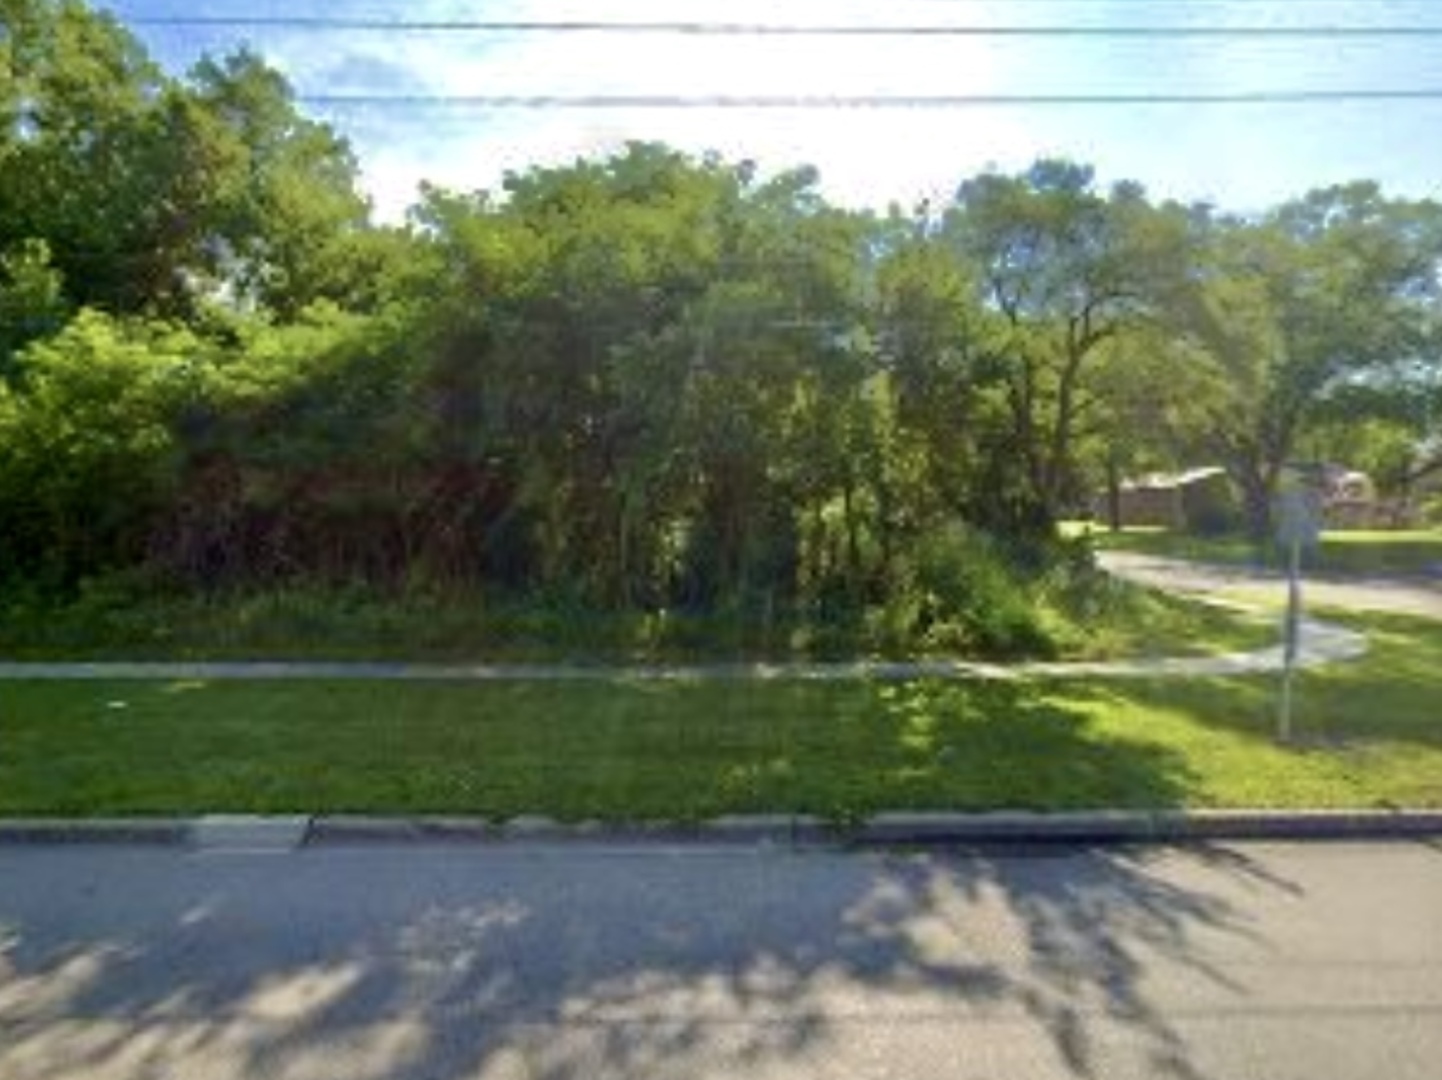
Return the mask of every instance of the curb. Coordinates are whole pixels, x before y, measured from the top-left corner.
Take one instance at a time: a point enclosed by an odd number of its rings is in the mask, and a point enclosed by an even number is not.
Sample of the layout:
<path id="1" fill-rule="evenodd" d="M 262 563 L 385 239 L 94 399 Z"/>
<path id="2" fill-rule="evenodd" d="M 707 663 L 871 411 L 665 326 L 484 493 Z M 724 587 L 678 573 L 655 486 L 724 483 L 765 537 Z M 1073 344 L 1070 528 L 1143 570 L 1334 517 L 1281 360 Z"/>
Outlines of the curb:
<path id="1" fill-rule="evenodd" d="M 881 813 L 863 822 L 846 824 L 805 815 L 745 815 L 694 823 L 559 822 L 544 817 L 520 817 L 504 822 L 472 817 L 391 817 L 355 815 L 206 817 L 191 819 L 0 819 L 0 845 L 135 845 L 244 850 L 377 844 L 471 843 L 480 844 L 727 846 L 791 849 L 1001 845 L 1181 843 L 1202 841 L 1395 839 L 1442 837 L 1442 810 L 1400 810 L 1220 811 L 1131 811 L 943 813 Z"/>
<path id="2" fill-rule="evenodd" d="M 1084 843 L 1107 844 L 1208 841 L 1385 839 L 1442 836 L 1442 810 L 1340 810 L 1272 811 L 1251 809 L 1207 811 L 1100 811 L 1047 813 L 1003 812 L 968 815 L 934 814 L 880 814 L 856 828 L 849 839 L 856 845 L 882 845 L 1022 843 Z"/>
<path id="3" fill-rule="evenodd" d="M 100 818 L 96 819 L 0 818 L 0 845 L 51 845 L 116 844 L 155 846 L 168 846 L 188 843 L 195 825 L 190 819 L 168 818 Z"/>
<path id="4" fill-rule="evenodd" d="M 453 817 L 394 818 L 346 815 L 324 815 L 313 818 L 305 842 L 307 846 L 379 843 L 445 842 L 571 844 L 713 844 L 798 847 L 823 842 L 824 836 L 835 839 L 820 821 L 785 815 L 727 816 L 704 822 L 613 822 L 599 821 L 561 822 L 541 816 L 523 816 L 500 822 L 479 818 Z"/>

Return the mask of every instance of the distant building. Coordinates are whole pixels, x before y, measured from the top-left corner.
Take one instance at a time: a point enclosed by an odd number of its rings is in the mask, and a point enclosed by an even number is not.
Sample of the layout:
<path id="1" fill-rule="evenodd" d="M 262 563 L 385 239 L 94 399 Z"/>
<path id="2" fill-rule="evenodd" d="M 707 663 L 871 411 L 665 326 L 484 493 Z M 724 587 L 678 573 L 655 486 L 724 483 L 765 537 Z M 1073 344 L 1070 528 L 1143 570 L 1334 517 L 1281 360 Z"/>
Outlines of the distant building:
<path id="1" fill-rule="evenodd" d="M 1320 490 L 1323 519 L 1326 527 L 1334 529 L 1379 529 L 1404 527 L 1414 519 L 1405 499 L 1381 499 L 1375 481 L 1366 473 L 1335 462 L 1305 463 L 1312 471 Z"/>
<path id="2" fill-rule="evenodd" d="M 1235 525 L 1238 517 L 1238 499 L 1225 469 L 1212 465 L 1175 474 L 1156 473 L 1125 481 L 1120 485 L 1118 504 L 1119 524 L 1123 527 L 1151 526 L 1200 533 L 1223 532 Z M 1110 517 L 1107 495 L 1098 497 L 1095 509 L 1099 520 L 1107 521 Z"/>
<path id="3" fill-rule="evenodd" d="M 1215 534 L 1236 528 L 1241 521 L 1240 499 L 1224 467 L 1208 466 L 1173 474 L 1155 473 L 1123 481 L 1117 494 L 1120 527 L 1156 527 L 1201 534 Z M 1381 499 L 1374 481 L 1367 473 L 1335 463 L 1318 463 L 1306 465 L 1313 471 L 1314 483 L 1319 483 L 1324 527 L 1336 529 L 1397 528 L 1415 524 L 1420 517 L 1415 505 L 1400 499 Z M 1095 498 L 1092 509 L 1095 520 L 1110 522 L 1110 506 L 1105 492 Z M 1412 494 L 1417 503 L 1426 499 L 1419 491 Z M 1435 483 L 1442 485 L 1442 469 L 1438 470 Z"/>
<path id="4" fill-rule="evenodd" d="M 1371 477 L 1365 473 L 1334 464 L 1327 464 L 1322 471 L 1323 482 L 1322 501 L 1324 519 L 1328 527 L 1341 529 L 1383 527 L 1393 513 L 1379 502 L 1376 486 Z"/>

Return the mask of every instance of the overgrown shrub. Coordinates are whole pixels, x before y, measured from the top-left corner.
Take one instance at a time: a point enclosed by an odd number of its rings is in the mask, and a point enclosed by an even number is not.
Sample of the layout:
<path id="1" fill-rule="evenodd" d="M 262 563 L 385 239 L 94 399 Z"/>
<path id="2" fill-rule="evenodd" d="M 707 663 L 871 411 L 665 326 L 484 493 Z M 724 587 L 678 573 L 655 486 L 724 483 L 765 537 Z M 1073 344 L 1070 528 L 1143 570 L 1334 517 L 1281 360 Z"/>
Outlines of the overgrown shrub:
<path id="1" fill-rule="evenodd" d="M 1051 656 L 1056 647 L 1033 601 L 1034 580 L 1018 565 L 1018 560 L 988 535 L 956 523 L 930 534 L 918 543 L 901 590 L 891 603 L 903 616 L 890 622 L 894 629 L 904 629 L 913 642 L 925 651 L 992 657 Z"/>
<path id="2" fill-rule="evenodd" d="M 65 587 L 95 572 L 136 564 L 143 550 L 155 516 L 165 506 L 179 472 L 181 451 L 174 433 L 178 419 L 202 393 L 207 364 L 204 345 L 191 334 L 164 323 L 120 320 L 89 310 L 80 314 L 59 335 L 33 343 L 17 356 L 10 385 L 0 385 L 0 553 L 10 574 L 41 575 Z"/>

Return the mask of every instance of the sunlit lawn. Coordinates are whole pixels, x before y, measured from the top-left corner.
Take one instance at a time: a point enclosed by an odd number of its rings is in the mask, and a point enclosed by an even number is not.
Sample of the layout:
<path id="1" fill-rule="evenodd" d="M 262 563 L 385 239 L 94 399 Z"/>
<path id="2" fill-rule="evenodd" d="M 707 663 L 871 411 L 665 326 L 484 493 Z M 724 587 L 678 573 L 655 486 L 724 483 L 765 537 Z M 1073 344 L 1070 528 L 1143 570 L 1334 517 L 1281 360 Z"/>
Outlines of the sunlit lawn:
<path id="1" fill-rule="evenodd" d="M 349 811 L 467 813 L 499 818 L 527 812 L 577 818 L 686 820 L 739 812 L 810 812 L 845 819 L 883 809 L 1442 805 L 1442 625 L 1369 615 L 1354 621 L 1372 633 L 1375 650 L 1366 660 L 1303 677 L 1298 705 L 1299 746 L 1285 749 L 1272 742 L 1275 680 L 1256 678 L 1142 683 L 1090 681 L 1031 683 L 548 683 L 456 684 L 332 683 L 0 683 L 0 813 L 68 815 L 218 811 Z"/>
<path id="2" fill-rule="evenodd" d="M 1442 623 L 1412 617 L 1321 611 L 1328 618 L 1366 631 L 1371 651 L 1361 660 L 1310 671 L 1299 677 L 1294 715 L 1295 747 L 1283 750 L 1270 737 L 1278 720 L 1277 677 L 1093 684 L 1094 700 L 1088 708 L 1102 729 L 1120 731 L 1141 723 L 1162 743 L 1183 747 L 1191 777 L 1185 802 L 1200 806 L 1442 806 L 1442 628 Z"/>

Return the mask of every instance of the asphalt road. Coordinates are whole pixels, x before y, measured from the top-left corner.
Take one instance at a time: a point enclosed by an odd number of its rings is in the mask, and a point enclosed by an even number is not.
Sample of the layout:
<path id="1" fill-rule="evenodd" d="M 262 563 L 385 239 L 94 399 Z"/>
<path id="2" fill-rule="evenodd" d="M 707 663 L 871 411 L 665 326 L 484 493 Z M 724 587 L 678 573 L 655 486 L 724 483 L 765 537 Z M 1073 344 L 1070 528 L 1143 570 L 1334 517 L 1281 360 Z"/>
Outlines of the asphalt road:
<path id="1" fill-rule="evenodd" d="M 1055 849 L 1007 854 L 891 855 L 682 848 L 419 846 L 197 851 L 116 847 L 0 847 L 0 1076 L 6 1080 L 210 1078 L 505 1078 L 649 1078 L 1034 1080 L 1055 1077 L 1307 1080 L 1437 1080 L 1442 1063 L 1442 843 L 1238 845 L 1185 849 Z"/>

